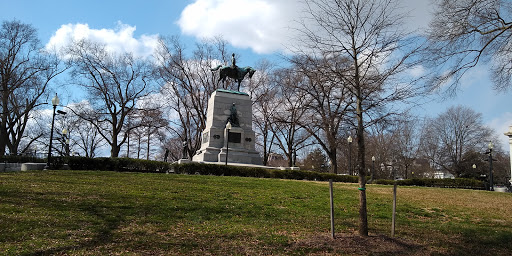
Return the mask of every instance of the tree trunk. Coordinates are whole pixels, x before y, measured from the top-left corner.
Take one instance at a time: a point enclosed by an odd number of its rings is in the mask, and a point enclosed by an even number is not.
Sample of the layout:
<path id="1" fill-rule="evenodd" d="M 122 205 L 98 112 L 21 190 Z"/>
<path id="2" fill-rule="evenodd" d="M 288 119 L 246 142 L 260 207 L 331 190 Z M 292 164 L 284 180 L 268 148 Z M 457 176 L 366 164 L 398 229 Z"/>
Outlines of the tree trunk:
<path id="1" fill-rule="evenodd" d="M 337 152 L 335 148 L 332 152 L 331 150 L 331 154 L 329 154 L 329 158 L 331 163 L 331 173 L 337 174 L 338 172 L 337 156 Z"/>
<path id="2" fill-rule="evenodd" d="M 129 158 L 130 158 L 130 134 L 128 134 L 127 141 L 127 152 L 126 157 Z"/>
<path id="3" fill-rule="evenodd" d="M 149 125 L 148 129 L 148 133 L 147 146 L 147 156 L 146 160 L 149 160 L 150 148 L 150 134 L 151 136 L 150 129 L 151 128 Z"/>
<path id="4" fill-rule="evenodd" d="M 362 86 L 360 78 L 360 74 L 359 65 L 357 57 L 358 56 L 356 48 L 352 48 L 353 54 L 355 56 L 354 60 L 354 66 L 355 70 L 354 75 L 354 88 L 356 95 L 356 108 L 357 124 L 357 128 L 358 162 L 359 188 L 360 195 L 359 210 L 359 234 L 362 236 L 368 236 L 367 208 L 366 191 L 366 183 L 365 160 L 364 130 L 363 109 L 362 102 L 363 98 L 362 91 Z M 352 38 L 353 42 L 352 45 L 355 46 L 354 38 Z"/>
<path id="5" fill-rule="evenodd" d="M 8 139 L 7 128 L 7 116 L 9 111 L 8 110 L 8 90 L 7 86 L 2 86 L 3 90 L 2 97 L 2 110 L 3 112 L 1 116 L 0 127 L 0 156 L 4 156 L 5 154 Z"/>
<path id="6" fill-rule="evenodd" d="M 140 154 L 141 148 L 140 143 L 141 145 L 141 137 L 139 134 L 138 139 L 137 154 L 137 159 L 140 159 Z"/>
<path id="7" fill-rule="evenodd" d="M 111 157 L 115 158 L 118 157 L 120 149 L 120 147 L 117 143 L 117 135 L 116 133 L 113 137 L 112 135 L 111 153 Z"/>
<path id="8" fill-rule="evenodd" d="M 357 130 L 358 158 L 359 187 L 360 194 L 359 215 L 359 234 L 362 236 L 368 236 L 367 208 L 366 191 L 366 182 L 365 159 L 364 132 L 363 119 L 362 104 L 360 96 L 360 90 L 358 90 L 357 109 L 356 108 L 358 124 Z"/>
<path id="9" fill-rule="evenodd" d="M 119 156 L 120 147 L 116 145 L 113 145 L 111 151 L 111 157 L 116 158 Z"/>

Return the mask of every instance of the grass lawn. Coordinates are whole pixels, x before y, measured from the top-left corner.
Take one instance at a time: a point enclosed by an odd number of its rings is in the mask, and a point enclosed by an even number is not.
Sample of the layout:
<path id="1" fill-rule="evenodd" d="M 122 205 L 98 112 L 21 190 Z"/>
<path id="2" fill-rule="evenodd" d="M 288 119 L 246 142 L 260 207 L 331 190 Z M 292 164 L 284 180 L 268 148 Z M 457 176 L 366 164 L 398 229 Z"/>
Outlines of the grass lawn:
<path id="1" fill-rule="evenodd" d="M 367 190 L 370 238 L 357 237 L 358 205 L 357 184 L 335 184 L 335 221 L 338 239 L 330 240 L 329 203 L 328 183 L 303 181 L 252 178 L 81 171 L 41 171 L 32 172 L 0 173 L 0 255 L 302 255 L 306 254 L 381 255 L 510 255 L 512 251 L 512 194 L 482 191 L 411 187 L 398 187 L 396 238 L 389 238 L 391 219 L 392 186 L 369 185 Z"/>

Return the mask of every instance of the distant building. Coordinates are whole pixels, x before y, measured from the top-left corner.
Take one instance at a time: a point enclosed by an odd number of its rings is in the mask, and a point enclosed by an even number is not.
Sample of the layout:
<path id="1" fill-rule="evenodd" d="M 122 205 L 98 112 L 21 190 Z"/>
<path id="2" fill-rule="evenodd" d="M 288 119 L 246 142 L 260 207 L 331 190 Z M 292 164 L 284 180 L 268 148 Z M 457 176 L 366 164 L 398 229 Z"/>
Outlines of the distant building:
<path id="1" fill-rule="evenodd" d="M 436 170 L 434 173 L 434 177 L 432 178 L 439 179 L 454 179 L 455 177 L 454 175 L 446 171 Z"/>

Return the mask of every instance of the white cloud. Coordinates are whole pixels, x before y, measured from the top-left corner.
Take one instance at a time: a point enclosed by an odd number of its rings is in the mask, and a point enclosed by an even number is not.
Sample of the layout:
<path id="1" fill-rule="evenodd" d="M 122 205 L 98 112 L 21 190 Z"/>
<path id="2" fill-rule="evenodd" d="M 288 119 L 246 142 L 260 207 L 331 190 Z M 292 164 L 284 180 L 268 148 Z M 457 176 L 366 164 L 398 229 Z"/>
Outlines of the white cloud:
<path id="1" fill-rule="evenodd" d="M 416 65 L 418 66 L 415 66 L 408 71 L 409 75 L 410 75 L 414 78 L 418 78 L 426 74 L 426 70 L 424 66 L 420 65 Z"/>
<path id="2" fill-rule="evenodd" d="M 257 53 L 269 53 L 277 51 L 285 51 L 290 45 L 294 45 L 295 31 L 290 27 L 296 27 L 298 21 L 303 14 L 302 1 L 292 0 L 195 0 L 182 11 L 181 16 L 177 22 L 181 29 L 182 33 L 200 38 L 221 36 L 235 47 L 244 48 L 250 48 Z M 407 30 L 412 30 L 426 27 L 430 19 L 430 1 L 426 0 L 416 1 L 409 1 L 401 0 L 404 12 L 410 11 L 409 16 L 405 22 Z"/>
<path id="3" fill-rule="evenodd" d="M 117 53 L 133 53 L 135 57 L 149 57 L 157 46 L 158 40 L 158 35 L 142 35 L 138 38 L 133 37 L 136 27 L 118 22 L 118 26 L 114 29 L 96 29 L 90 28 L 88 24 L 66 24 L 61 26 L 54 34 L 46 45 L 46 49 L 53 49 L 60 50 L 67 46 L 70 42 L 85 39 L 100 43 L 105 44 L 109 51 Z"/>
<path id="4" fill-rule="evenodd" d="M 406 28 L 411 31 L 423 29 L 427 28 L 429 23 L 431 19 L 431 14 L 434 10 L 434 6 L 431 0 L 416 0 L 412 1 L 408 0 L 401 0 L 402 7 L 404 5 L 404 10 L 408 12 L 408 18 L 405 23 Z"/>
<path id="5" fill-rule="evenodd" d="M 296 0 L 198 0 L 187 6 L 182 12 L 178 24 L 184 34 L 195 36 L 201 38 L 208 37 L 221 36 L 235 47 L 246 48 L 250 48 L 258 53 L 269 53 L 284 49 L 286 42 L 290 40 L 291 31 L 289 27 L 300 10 L 299 5 Z"/>

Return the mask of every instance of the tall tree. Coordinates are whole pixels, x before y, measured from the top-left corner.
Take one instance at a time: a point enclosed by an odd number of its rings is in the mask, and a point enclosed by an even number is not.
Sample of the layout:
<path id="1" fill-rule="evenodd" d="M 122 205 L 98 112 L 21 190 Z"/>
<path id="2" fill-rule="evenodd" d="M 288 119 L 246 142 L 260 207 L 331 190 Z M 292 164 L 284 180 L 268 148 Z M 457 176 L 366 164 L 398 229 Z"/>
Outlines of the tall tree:
<path id="1" fill-rule="evenodd" d="M 253 102 L 252 108 L 253 110 L 253 122 L 256 134 L 259 139 L 255 142 L 262 148 L 263 154 L 262 158 L 263 162 L 263 165 L 267 165 L 273 152 L 272 147 L 276 138 L 274 131 L 274 127 L 276 126 L 275 119 L 276 112 L 280 109 L 280 103 L 277 94 L 279 86 L 275 78 L 275 70 L 273 70 L 273 65 L 267 61 L 260 61 L 257 68 L 258 72 L 251 80 L 249 84 L 249 92 Z"/>
<path id="2" fill-rule="evenodd" d="M 99 133 L 111 147 L 111 157 L 118 157 L 122 145 L 126 142 L 129 131 L 135 127 L 128 127 L 127 116 L 133 114 L 136 109 L 136 101 L 149 93 L 152 82 L 152 67 L 148 60 L 136 58 L 130 53 L 117 54 L 108 51 L 105 45 L 83 39 L 71 44 L 67 50 L 68 57 L 73 66 L 71 74 L 75 81 L 86 90 L 93 110 L 81 117 L 97 128 Z"/>
<path id="3" fill-rule="evenodd" d="M 439 87 L 449 85 L 448 89 L 452 92 L 456 91 L 460 82 L 460 78 L 469 70 L 481 62 L 492 64 L 493 79 L 495 89 L 502 90 L 510 88 L 512 84 L 512 44 L 510 40 L 512 33 L 512 3 L 507 0 L 436 0 L 436 8 L 428 32 L 429 47 L 425 57 L 430 60 L 430 66 L 436 75 L 432 81 L 434 86 Z"/>
<path id="4" fill-rule="evenodd" d="M 139 116 L 141 125 L 145 130 L 145 136 L 147 136 L 146 140 L 147 146 L 146 156 L 146 160 L 150 160 L 150 156 L 151 138 L 152 135 L 159 135 L 163 129 L 167 127 L 168 123 L 163 117 L 163 114 L 161 110 L 156 108 L 145 108 L 140 110 L 139 111 Z"/>
<path id="5" fill-rule="evenodd" d="M 403 178 L 407 179 L 411 170 L 410 170 L 415 160 L 416 160 L 419 148 L 420 135 L 419 132 L 419 122 L 416 118 L 409 114 L 405 113 L 396 120 L 389 135 L 390 141 L 394 152 L 393 152 L 397 161 L 397 164 L 403 167 Z"/>
<path id="6" fill-rule="evenodd" d="M 280 108 L 275 110 L 276 114 L 274 118 L 273 134 L 275 134 L 276 142 L 287 158 L 288 162 L 288 166 L 292 166 L 297 151 L 308 145 L 308 143 L 310 136 L 305 129 L 301 127 L 301 123 L 304 119 L 307 109 L 305 106 L 307 99 L 307 94 L 302 90 L 296 90 L 296 86 L 306 78 L 299 72 L 295 72 L 291 69 L 282 69 L 275 72 L 275 82 L 279 84 L 277 96 L 280 100 Z"/>
<path id="7" fill-rule="evenodd" d="M 388 103 L 406 99 L 415 95 L 416 91 L 414 85 L 418 77 L 407 76 L 405 71 L 409 70 L 417 64 L 413 54 L 419 50 L 414 41 L 401 28 L 404 15 L 397 12 L 401 8 L 395 0 L 312 0 L 305 1 L 306 9 L 306 16 L 302 21 L 299 30 L 303 36 L 298 45 L 303 47 L 303 53 L 315 52 L 331 57 L 331 77 L 335 78 L 337 84 L 347 90 L 353 100 L 353 111 L 356 122 L 357 162 L 360 189 L 359 228 L 360 235 L 368 236 L 366 199 L 365 134 L 365 128 L 369 125 L 368 118 L 382 118 L 382 106 Z M 336 68 L 341 64 L 345 68 Z"/>
<path id="8" fill-rule="evenodd" d="M 159 67 L 157 71 L 159 80 L 165 85 L 161 88 L 161 93 L 165 98 L 172 115 L 170 127 L 175 137 L 179 137 L 181 141 L 186 141 L 189 155 L 191 158 L 199 148 L 201 144 L 201 134 L 206 125 L 206 121 L 208 100 L 211 94 L 217 89 L 223 86 L 217 79 L 210 69 L 220 61 L 227 63 L 228 57 L 225 41 L 220 39 L 206 40 L 196 45 L 194 50 L 192 56 L 188 56 L 185 47 L 178 37 L 161 38 L 157 52 L 155 57 Z M 233 89 L 236 85 L 228 83 L 229 88 Z"/>
<path id="9" fill-rule="evenodd" d="M 98 131 L 107 129 L 107 127 L 103 127 L 100 129 L 96 129 L 100 125 L 96 120 L 96 124 L 83 120 L 80 116 L 86 116 L 93 111 L 88 101 L 84 101 L 67 106 L 72 111 L 68 111 L 64 118 L 65 118 L 71 142 L 70 146 L 74 147 L 79 155 L 92 158 L 96 156 L 96 153 L 99 148 L 105 145 L 105 141 Z"/>
<path id="10" fill-rule="evenodd" d="M 435 118 L 425 121 L 425 126 L 422 132 L 421 144 L 422 154 L 436 166 L 451 173 L 456 177 L 460 177 L 465 170 L 464 165 L 466 161 L 465 157 L 471 156 L 470 152 L 484 152 L 489 142 L 494 136 L 492 130 L 484 125 L 481 114 L 467 107 L 461 106 L 456 106 L 448 109 Z"/>
<path id="11" fill-rule="evenodd" d="M 0 30 L 0 102 L 1 106 L 0 127 L 0 155 L 4 155 L 7 147 L 11 154 L 16 154 L 24 134 L 31 111 L 41 104 L 41 100 L 47 95 L 49 83 L 54 77 L 63 72 L 64 69 L 59 66 L 60 62 L 57 57 L 43 50 L 37 35 L 36 29 L 31 25 L 15 21 L 4 21 Z"/>
<path id="12" fill-rule="evenodd" d="M 295 56 L 291 61 L 294 65 L 293 72 L 300 72 L 302 79 L 297 81 L 295 88 L 297 95 L 305 98 L 303 99 L 305 111 L 298 124 L 310 134 L 326 153 L 331 163 L 331 173 L 338 173 L 337 155 L 338 147 L 342 138 L 340 135 L 343 128 L 342 125 L 346 120 L 346 116 L 351 104 L 351 99 L 348 95 L 349 92 L 346 87 L 339 85 L 344 82 L 338 77 L 333 76 L 331 71 L 333 68 L 342 69 L 347 67 L 342 65 L 330 66 L 331 57 L 326 55 L 320 57 L 305 55 Z M 347 63 L 340 61 L 340 63 Z"/>

